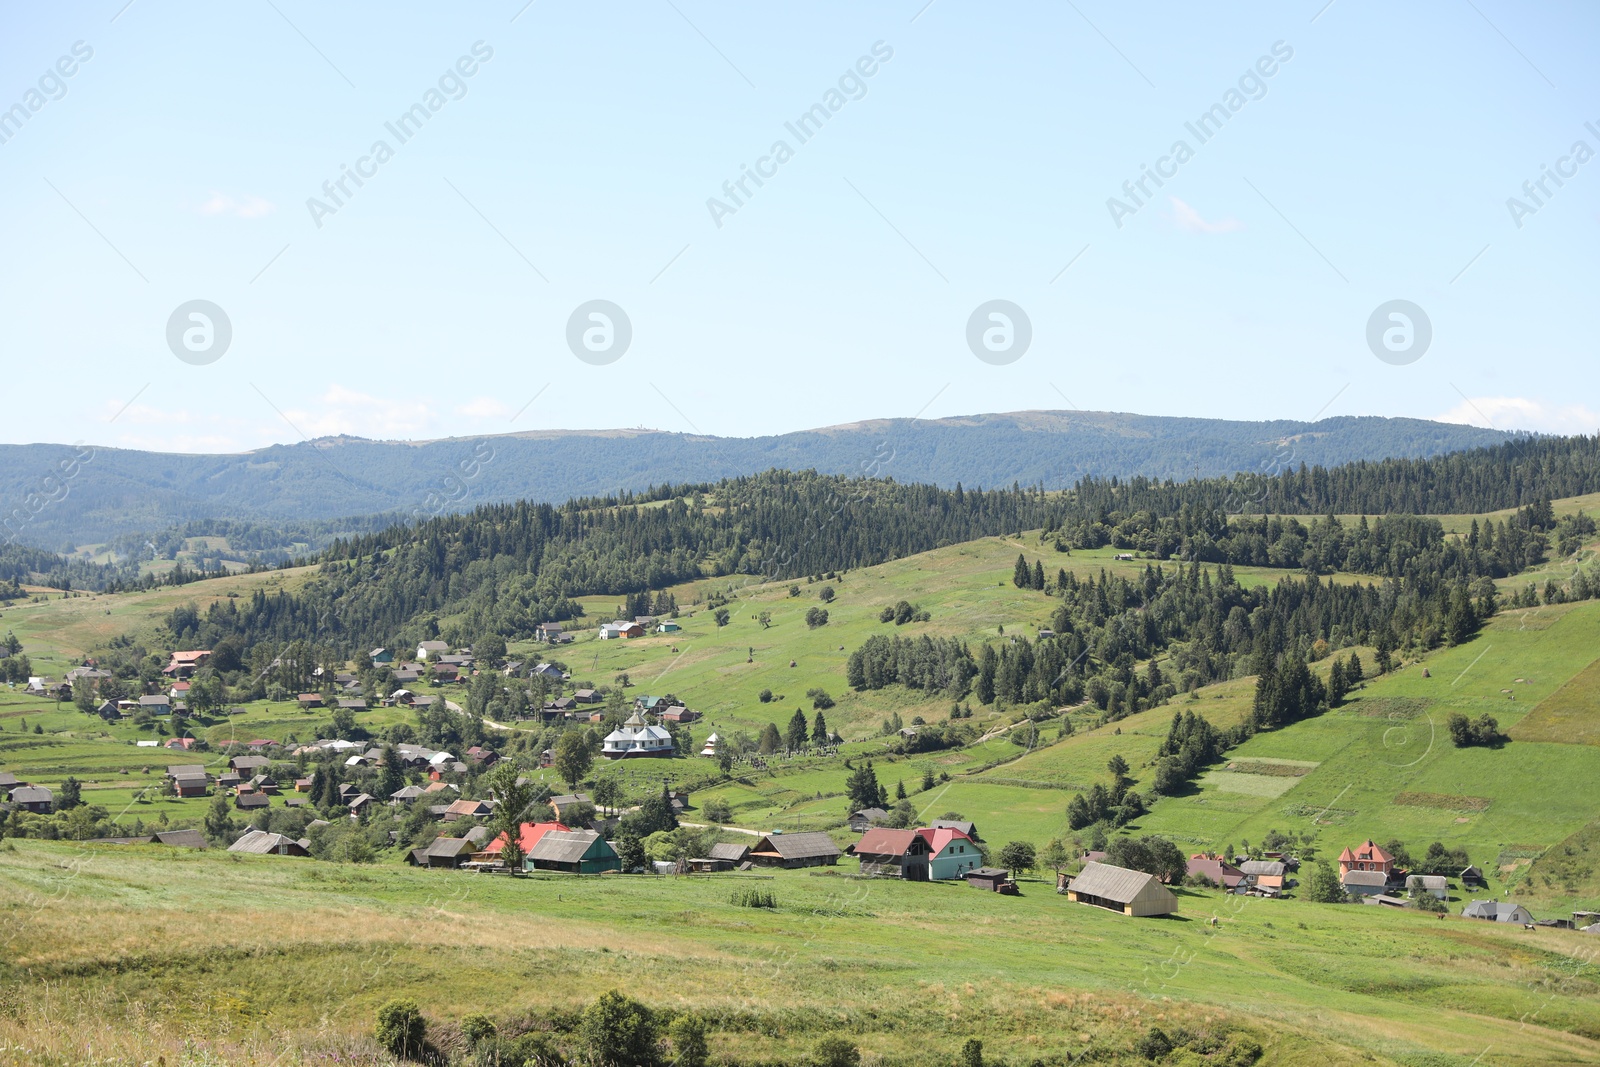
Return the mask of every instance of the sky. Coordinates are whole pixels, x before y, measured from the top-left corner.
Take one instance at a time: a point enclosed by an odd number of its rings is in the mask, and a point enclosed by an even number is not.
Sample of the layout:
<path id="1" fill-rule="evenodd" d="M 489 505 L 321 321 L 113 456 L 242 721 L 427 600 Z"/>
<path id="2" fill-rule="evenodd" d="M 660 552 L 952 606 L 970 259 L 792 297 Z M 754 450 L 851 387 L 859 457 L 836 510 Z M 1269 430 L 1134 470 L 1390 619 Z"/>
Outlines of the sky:
<path id="1" fill-rule="evenodd" d="M 1409 416 L 1551 433 L 1600 431 L 1593 321 L 1600 175 L 1600 75 L 1592 61 L 1600 6 L 1459 0 L 1397 5 L 1345 0 L 1225 5 L 1062 3 L 713 4 L 704 0 L 343 4 L 258 0 L 226 5 L 147 0 L 41 5 L 0 1 L 0 341 L 6 387 L 0 438 L 191 452 L 239 451 L 333 434 L 404 440 L 562 428 L 635 427 L 749 437 L 882 417 L 935 417 L 1044 408 L 1241 419 Z"/>

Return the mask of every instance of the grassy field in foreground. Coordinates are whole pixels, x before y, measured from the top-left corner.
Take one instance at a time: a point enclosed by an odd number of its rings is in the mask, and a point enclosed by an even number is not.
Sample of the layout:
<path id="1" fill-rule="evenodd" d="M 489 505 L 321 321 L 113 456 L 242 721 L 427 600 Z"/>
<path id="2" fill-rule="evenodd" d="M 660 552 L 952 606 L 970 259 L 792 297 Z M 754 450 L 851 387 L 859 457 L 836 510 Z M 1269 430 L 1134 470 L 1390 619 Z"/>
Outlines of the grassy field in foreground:
<path id="1" fill-rule="evenodd" d="M 702 1011 L 712 1022 L 714 1051 L 742 1062 L 796 1063 L 823 1032 L 842 1032 L 861 1044 L 869 1063 L 947 1065 L 967 1036 L 980 1037 L 992 1062 L 1062 1064 L 1091 1049 L 1094 1063 L 1138 1062 L 1131 1043 L 1151 1025 L 1245 1032 L 1267 1049 L 1266 1064 L 1535 1064 L 1600 1062 L 1600 992 L 1583 962 L 1587 936 L 1344 905 L 1275 905 L 1184 890 L 1180 918 L 1135 920 L 1070 902 L 1035 880 L 1013 899 L 954 885 L 858 881 L 838 871 L 666 878 L 512 879 L 392 867 L 332 867 L 305 860 L 19 841 L 0 849 L 0 1062 L 46 1065 L 88 1062 L 261 1063 L 369 1062 L 373 1010 L 391 996 L 415 996 L 440 1030 L 470 1011 L 546 1024 L 614 987 L 659 1008 Z M 780 906 L 773 911 L 732 906 L 729 894 L 744 883 L 772 890 Z M 184 1041 L 207 1044 L 212 1060 L 182 1058 Z"/>

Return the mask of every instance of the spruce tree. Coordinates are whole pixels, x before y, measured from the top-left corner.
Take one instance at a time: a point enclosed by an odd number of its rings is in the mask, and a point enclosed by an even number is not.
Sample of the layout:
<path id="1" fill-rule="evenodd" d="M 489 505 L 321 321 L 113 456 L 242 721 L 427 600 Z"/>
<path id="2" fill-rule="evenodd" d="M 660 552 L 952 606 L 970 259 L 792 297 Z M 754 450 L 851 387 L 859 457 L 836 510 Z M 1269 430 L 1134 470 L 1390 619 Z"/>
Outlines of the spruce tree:
<path id="1" fill-rule="evenodd" d="M 797 708 L 788 725 L 784 740 L 789 750 L 798 750 L 805 747 L 809 734 L 807 722 L 803 711 Z"/>
<path id="2" fill-rule="evenodd" d="M 1023 555 L 1019 552 L 1014 568 L 1013 583 L 1016 588 L 1025 589 L 1032 587 L 1032 574 Z"/>

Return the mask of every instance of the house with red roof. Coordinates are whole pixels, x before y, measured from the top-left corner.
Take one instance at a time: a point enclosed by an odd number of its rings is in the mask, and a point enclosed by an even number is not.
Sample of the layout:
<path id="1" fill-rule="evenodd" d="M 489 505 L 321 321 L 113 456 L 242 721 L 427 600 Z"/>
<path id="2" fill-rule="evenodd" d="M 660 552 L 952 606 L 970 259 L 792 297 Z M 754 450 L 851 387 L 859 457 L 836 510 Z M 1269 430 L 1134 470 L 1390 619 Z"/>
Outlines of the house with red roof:
<path id="1" fill-rule="evenodd" d="M 931 842 L 915 830 L 872 827 L 865 831 L 858 842 L 846 849 L 847 854 L 852 855 L 860 862 L 860 873 L 864 876 L 890 877 L 916 881 L 929 881 L 930 869 Z"/>
<path id="2" fill-rule="evenodd" d="M 522 854 L 526 856 L 531 853 L 534 847 L 545 834 L 552 832 L 571 832 L 570 828 L 559 822 L 523 822 L 519 829 L 518 841 Z M 475 859 L 496 859 L 507 843 L 507 835 L 502 832 L 477 855 Z"/>
<path id="3" fill-rule="evenodd" d="M 1191 878 L 1203 878 L 1215 886 L 1232 891 L 1244 880 L 1245 876 L 1243 872 L 1219 858 L 1198 853 L 1188 860 L 1187 876 Z M 1278 884 L 1281 886 L 1281 876 Z"/>
<path id="4" fill-rule="evenodd" d="M 163 674 L 178 678 L 188 678 L 211 654 L 211 650 L 190 650 L 188 651 L 176 651 L 172 653 L 167 667 L 163 669 Z"/>
<path id="5" fill-rule="evenodd" d="M 1393 856 L 1369 840 L 1353 849 L 1347 847 L 1338 858 L 1341 878 L 1353 871 L 1373 871 L 1380 872 L 1386 876 L 1392 874 L 1395 862 Z"/>
<path id="6" fill-rule="evenodd" d="M 929 877 L 935 880 L 948 880 L 964 878 L 967 872 L 983 866 L 983 857 L 978 845 L 969 835 L 957 829 L 947 827 L 917 829 L 916 833 L 929 844 Z"/>

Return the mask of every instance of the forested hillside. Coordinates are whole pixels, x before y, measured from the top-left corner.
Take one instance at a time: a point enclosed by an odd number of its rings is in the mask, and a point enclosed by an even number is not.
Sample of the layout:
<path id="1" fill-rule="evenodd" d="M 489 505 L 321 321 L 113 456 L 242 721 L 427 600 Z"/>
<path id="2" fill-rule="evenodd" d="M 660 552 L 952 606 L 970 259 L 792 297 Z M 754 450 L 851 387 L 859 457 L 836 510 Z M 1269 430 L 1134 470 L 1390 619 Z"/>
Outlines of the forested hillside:
<path id="1" fill-rule="evenodd" d="M 160 543 L 156 534 L 200 518 L 298 524 L 374 513 L 408 521 L 496 502 L 523 500 L 551 503 L 661 484 L 707 482 L 778 468 L 956 486 L 1035 484 L 1060 490 L 1085 477 L 1189 478 L 1394 457 L 1420 457 L 1498 443 L 1508 436 L 1497 431 L 1411 419 L 1333 418 L 1314 423 L 1163 418 L 1119 413 L 1037 411 L 933 420 L 890 419 L 760 438 L 725 438 L 641 430 L 551 431 L 422 442 L 383 442 L 344 437 L 267 448 L 240 455 L 183 455 L 60 445 L 0 445 L 0 521 L 18 542 L 59 550 L 73 545 L 106 543 L 129 533 Z M 287 535 L 277 544 L 259 544 L 263 551 L 305 539 Z"/>
<path id="2" fill-rule="evenodd" d="M 789 472 L 772 472 L 722 483 L 552 505 L 495 505 L 336 543 L 324 553 L 319 576 L 297 594 L 281 592 L 223 604 L 176 627 L 178 640 L 204 647 L 229 635 L 253 642 L 314 639 L 342 652 L 447 633 L 462 642 L 487 633 L 526 638 L 540 622 L 568 620 L 581 612 L 573 597 L 641 593 L 708 576 L 770 581 L 866 566 L 974 538 L 1044 528 L 1043 542 L 1057 553 L 1111 542 L 1190 566 L 1150 570 L 1139 584 L 1121 578 L 1081 582 L 1057 568 L 1019 558 L 1015 583 L 1059 596 L 1051 651 L 1020 670 L 1008 700 L 1076 700 L 1094 673 L 1108 670 L 1139 707 L 1161 684 L 1132 680 L 1126 666 L 1180 642 L 1191 686 L 1231 676 L 1238 656 L 1304 650 L 1311 642 L 1386 644 L 1424 649 L 1463 640 L 1497 609 L 1492 579 L 1516 575 L 1595 532 L 1586 515 L 1556 517 L 1546 499 L 1473 528 L 1466 537 L 1447 536 L 1437 518 L 1406 516 L 1354 520 L 1235 517 L 1211 505 L 1218 483 L 1153 487 L 1148 496 L 1175 515 L 1096 510 L 1031 489 L 973 491 Z M 1538 444 L 1519 494 L 1587 479 L 1595 442 L 1580 438 Z M 1518 444 L 1449 458 L 1462 486 L 1484 485 Z M 1296 481 L 1345 485 L 1356 495 L 1390 476 L 1382 464 L 1294 474 Z M 1227 568 L 1201 573 L 1206 562 L 1271 567 L 1306 574 L 1265 590 L 1238 587 Z M 925 674 L 895 679 L 917 688 L 963 689 L 974 669 L 941 652 L 934 682 Z M 1384 584 L 1358 588 L 1318 581 L 1316 575 L 1338 572 L 1377 576 Z M 1465 493 L 1436 478 L 1438 496 L 1454 504 Z M 872 651 L 874 660 L 894 659 L 893 649 Z M 1571 595 L 1591 596 L 1586 579 Z"/>

